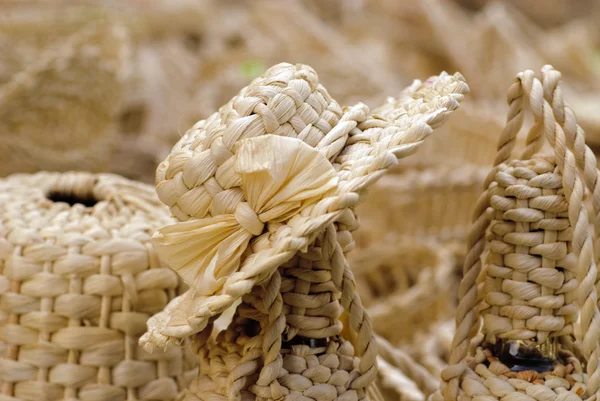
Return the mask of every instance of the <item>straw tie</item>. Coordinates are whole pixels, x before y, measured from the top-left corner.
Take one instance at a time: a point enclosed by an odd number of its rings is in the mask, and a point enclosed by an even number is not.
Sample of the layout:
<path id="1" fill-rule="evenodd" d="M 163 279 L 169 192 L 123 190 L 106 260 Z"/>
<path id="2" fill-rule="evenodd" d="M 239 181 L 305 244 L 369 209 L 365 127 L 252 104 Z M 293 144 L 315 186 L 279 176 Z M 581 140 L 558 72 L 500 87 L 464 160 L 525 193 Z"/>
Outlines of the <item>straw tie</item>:
<path id="1" fill-rule="evenodd" d="M 230 214 L 223 214 L 200 220 L 195 219 L 161 228 L 153 237 L 153 243 L 159 255 L 172 268 L 201 296 L 214 294 L 221 288 L 226 279 L 239 269 L 241 256 L 252 238 L 262 234 L 265 223 L 275 223 L 286 220 L 317 201 L 335 187 L 338 180 L 332 166 L 323 155 L 300 140 L 277 136 L 262 136 L 242 141 L 236 157 L 235 171 L 238 175 L 246 203 L 232 198 L 228 204 L 221 206 L 225 210 L 235 210 Z"/>

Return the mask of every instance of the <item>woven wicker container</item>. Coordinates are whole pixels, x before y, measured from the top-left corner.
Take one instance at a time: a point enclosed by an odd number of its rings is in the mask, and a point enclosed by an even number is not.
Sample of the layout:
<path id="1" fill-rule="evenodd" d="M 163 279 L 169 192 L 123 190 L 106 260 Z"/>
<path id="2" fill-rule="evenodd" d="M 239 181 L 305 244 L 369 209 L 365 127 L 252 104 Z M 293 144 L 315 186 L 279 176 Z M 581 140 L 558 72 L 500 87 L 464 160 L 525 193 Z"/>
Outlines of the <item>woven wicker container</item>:
<path id="1" fill-rule="evenodd" d="M 357 283 L 357 289 L 371 316 L 373 326 L 377 333 L 395 345 L 412 344 L 417 334 L 425 332 L 439 320 L 453 315 L 455 306 L 453 291 L 458 280 L 453 255 L 439 243 L 423 243 L 415 242 L 410 238 L 399 237 L 350 253 L 350 261 Z"/>
<path id="2" fill-rule="evenodd" d="M 438 240 L 443 242 L 464 241 L 468 230 L 472 212 L 481 190 L 488 168 L 470 165 L 459 167 L 441 167 L 410 171 L 385 176 L 371 187 L 364 201 L 359 205 L 358 210 L 361 220 L 361 230 L 357 232 L 356 241 L 360 248 L 386 241 L 387 236 L 397 237 L 402 236 L 424 239 Z"/>
<path id="3" fill-rule="evenodd" d="M 600 224 L 600 181 L 594 153 L 585 145 L 585 133 L 577 126 L 573 110 L 564 102 L 559 73 L 550 66 L 545 66 L 539 78 L 530 70 L 520 73 L 508 93 L 509 113 L 506 126 L 501 135 L 493 168 L 486 180 L 468 239 L 468 252 L 465 260 L 456 317 L 456 327 L 448 367 L 442 372 L 443 386 L 434 399 L 457 400 L 596 400 L 600 395 L 599 337 L 600 326 L 597 298 L 598 226 L 594 227 L 595 237 L 589 234 L 588 211 L 584 203 L 585 187 L 590 192 L 596 224 Z M 533 114 L 533 124 L 528 134 L 525 150 L 519 159 L 514 159 L 513 145 L 527 113 Z M 547 145 L 553 152 L 546 154 L 542 145 Z"/>
<path id="4" fill-rule="evenodd" d="M 457 106 L 468 89 L 461 76 L 443 74 L 424 83 L 416 81 L 401 97 L 373 113 L 363 104 L 342 109 L 320 84 L 313 69 L 304 65 L 279 64 L 268 70 L 207 120 L 201 121 L 186 133 L 157 171 L 157 192 L 180 222 L 160 229 L 152 239 L 158 253 L 192 288 L 148 322 L 149 330 L 142 340 L 149 349 L 195 334 L 200 356 L 200 374 L 187 391 L 184 400 L 224 399 L 239 400 L 313 399 L 322 401 L 380 399 L 376 388 L 370 386 L 376 376 L 377 349 L 368 314 L 364 309 L 345 255 L 354 246 L 351 233 L 358 226 L 353 210 L 362 192 L 402 157 L 412 154 Z M 228 328 L 211 337 L 214 319 L 240 301 Z"/>
<path id="5" fill-rule="evenodd" d="M 168 211 L 156 200 L 153 188 L 112 175 L 95 175 L 84 173 L 40 173 L 33 175 L 16 175 L 0 181 L 0 308 L 5 315 L 0 327 L 0 340 L 6 343 L 0 366 L 0 401 L 48 400 L 172 400 L 185 383 L 185 374 L 193 375 L 181 349 L 172 348 L 163 353 L 148 354 L 137 346 L 138 336 L 144 332 L 147 318 L 163 308 L 176 294 L 179 282 L 176 273 L 161 265 L 151 246 L 150 237 L 155 228 L 169 222 Z"/>

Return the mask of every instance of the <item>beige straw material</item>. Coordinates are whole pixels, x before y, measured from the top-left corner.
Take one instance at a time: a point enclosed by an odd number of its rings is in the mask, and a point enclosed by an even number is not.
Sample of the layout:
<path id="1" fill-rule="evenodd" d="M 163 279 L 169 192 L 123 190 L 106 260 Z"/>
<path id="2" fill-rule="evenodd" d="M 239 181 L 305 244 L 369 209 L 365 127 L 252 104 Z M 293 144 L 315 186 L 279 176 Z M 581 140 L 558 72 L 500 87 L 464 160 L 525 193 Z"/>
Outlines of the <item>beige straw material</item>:
<path id="1" fill-rule="evenodd" d="M 424 82 L 416 81 L 400 95 L 402 100 L 372 113 L 365 104 L 342 108 L 332 99 L 311 67 L 281 63 L 268 70 L 206 120 L 200 121 L 186 133 L 157 171 L 157 194 L 181 222 L 159 229 L 152 240 L 159 255 L 192 288 L 148 321 L 148 331 L 141 340 L 148 351 L 196 334 L 201 372 L 184 396 L 184 400 L 311 398 L 320 401 L 378 399 L 377 391 L 369 386 L 376 377 L 377 349 L 369 318 L 355 289 L 356 285 L 344 254 L 354 247 L 351 232 L 359 227 L 353 210 L 363 192 L 401 158 L 414 153 L 428 136 L 457 108 L 468 88 L 460 74 L 435 76 Z M 241 300 L 229 326 L 214 339 L 210 336 L 215 318 Z M 342 319 L 346 319 L 346 335 L 341 337 Z"/>
<path id="2" fill-rule="evenodd" d="M 509 0 L 505 2 L 513 5 L 539 25 L 547 28 L 567 23 L 587 16 L 591 8 L 598 4 L 592 0 L 585 0 L 574 2 L 567 0 L 550 0 L 544 3 L 544 7 L 540 7 L 540 3 L 535 0 Z M 456 0 L 456 2 L 466 6 L 479 7 L 487 3 L 493 3 L 492 1 L 486 0 Z"/>
<path id="3" fill-rule="evenodd" d="M 454 321 L 453 317 L 442 320 L 439 320 L 430 326 L 427 332 L 421 332 L 416 334 L 413 343 L 400 346 L 399 348 L 407 353 L 418 364 L 427 370 L 431 375 L 437 379 L 441 378 L 441 372 L 447 367 L 453 338 L 455 333 Z M 437 389 L 439 388 L 439 383 Z"/>
<path id="4" fill-rule="evenodd" d="M 21 34 L 24 29 L 10 25 L 12 14 L 8 13 L 6 25 L 0 26 L 0 47 L 22 49 L 15 43 L 36 43 L 23 54 L 13 55 L 18 61 L 14 73 L 0 88 L 0 177 L 16 172 L 33 172 L 41 170 L 68 170 L 76 167 L 83 170 L 98 171 L 107 167 L 116 138 L 113 121 L 121 99 L 123 86 L 127 71 L 127 63 L 130 47 L 128 32 L 118 20 L 110 18 L 105 14 L 93 8 L 74 21 L 65 17 L 65 27 L 56 27 L 60 22 L 42 24 L 31 28 L 33 32 Z M 38 20 L 31 21 L 16 19 L 28 25 L 37 25 Z M 63 32 L 67 27 L 74 30 L 68 33 Z M 55 43 L 48 38 L 56 38 Z"/>
<path id="5" fill-rule="evenodd" d="M 531 69 L 519 74 L 508 95 L 509 112 L 506 127 L 501 135 L 493 168 L 486 180 L 468 239 L 468 253 L 464 266 L 456 318 L 456 329 L 448 368 L 442 372 L 443 383 L 441 390 L 434 398 L 449 401 L 483 399 L 489 400 L 512 399 L 597 400 L 600 390 L 598 319 L 597 290 L 598 227 L 594 227 L 594 237 L 588 233 L 588 212 L 583 202 L 585 188 L 589 189 L 595 217 L 600 209 L 600 182 L 594 154 L 586 145 L 584 132 L 576 123 L 573 111 L 564 101 L 560 83 L 560 74 L 550 66 L 545 66 L 539 79 Z M 539 372 L 531 370 L 513 373 L 490 346 L 501 341 L 519 341 L 526 347 L 544 348 L 552 344 L 558 348 L 556 355 L 560 357 L 551 371 Z M 526 147 L 520 160 L 512 160 L 513 145 L 528 112 L 532 113 L 535 121 L 528 133 Z M 548 157 L 541 153 L 544 143 L 554 151 Z"/>
<path id="6" fill-rule="evenodd" d="M 407 158 L 400 161 L 398 166 L 393 171 L 400 172 L 411 169 L 445 168 L 458 167 L 468 164 L 478 166 L 488 166 L 490 158 L 494 157 L 494 147 L 498 133 L 501 131 L 503 122 L 496 107 L 478 105 L 472 100 L 466 101 L 464 107 L 457 111 L 456 115 L 439 129 L 439 134 L 432 138 L 424 145 L 422 153 L 419 158 Z"/>
<path id="7" fill-rule="evenodd" d="M 417 333 L 425 331 L 438 320 L 451 317 L 455 310 L 453 290 L 457 287 L 458 276 L 455 272 L 455 263 L 451 252 L 438 243 L 432 242 L 416 242 L 410 238 L 390 237 L 384 242 L 357 250 L 349 255 L 349 261 L 357 282 L 357 288 L 363 302 L 370 314 L 373 326 L 377 333 L 395 345 L 404 344 L 412 344 Z"/>
<path id="8" fill-rule="evenodd" d="M 480 193 L 480 189 L 488 169 L 472 165 L 464 165 L 460 167 L 439 167 L 422 170 L 409 170 L 402 173 L 387 175 L 372 186 L 357 210 L 361 218 L 361 230 L 357 232 L 356 241 L 360 248 L 386 241 L 386 237 L 402 236 L 431 239 L 446 242 L 453 241 L 462 242 L 466 237 L 472 212 Z"/>
<path id="9" fill-rule="evenodd" d="M 396 348 L 386 340 L 377 336 L 379 351 L 378 363 L 379 371 L 377 381 L 386 401 L 425 401 L 439 386 L 439 380 L 438 376 L 434 376 L 409 355 L 400 349 Z"/>
<path id="10" fill-rule="evenodd" d="M 70 173 L 38 173 L 34 175 L 14 175 L 0 182 L 0 307 L 5 317 L 0 326 L 0 340 L 6 344 L 0 362 L 0 401 L 76 400 L 173 400 L 179 391 L 195 374 L 193 352 L 174 348 L 150 355 L 137 345 L 139 335 L 144 333 L 147 318 L 160 310 L 178 293 L 179 281 L 177 275 L 160 263 L 149 240 L 156 227 L 169 223 L 168 210 L 160 204 L 152 188 L 117 176 Z"/>

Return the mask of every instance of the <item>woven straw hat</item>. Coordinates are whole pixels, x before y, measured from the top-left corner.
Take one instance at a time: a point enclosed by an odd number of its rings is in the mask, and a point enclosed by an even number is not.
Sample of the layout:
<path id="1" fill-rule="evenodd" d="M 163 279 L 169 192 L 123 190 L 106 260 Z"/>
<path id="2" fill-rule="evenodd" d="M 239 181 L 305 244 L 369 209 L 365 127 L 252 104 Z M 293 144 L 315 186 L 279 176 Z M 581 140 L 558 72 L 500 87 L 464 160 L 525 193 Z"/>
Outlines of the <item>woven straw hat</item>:
<path id="1" fill-rule="evenodd" d="M 159 197 L 181 222 L 158 229 L 153 239 L 156 250 L 164 261 L 178 273 L 191 288 L 185 295 L 174 300 L 164 312 L 152 318 L 142 341 L 149 350 L 200 332 L 203 339 L 210 333 L 213 320 L 236 302 L 243 301 L 231 327 L 237 327 L 247 304 L 258 314 L 268 315 L 257 338 L 248 334 L 246 346 L 237 339 L 241 331 L 225 331 L 218 342 L 201 353 L 206 368 L 191 391 L 195 397 L 204 392 L 235 398 L 243 396 L 272 398 L 296 392 L 323 400 L 350 392 L 349 399 L 365 397 L 365 389 L 374 378 L 376 350 L 368 318 L 354 289 L 355 285 L 344 255 L 353 245 L 351 232 L 358 226 L 353 210 L 362 192 L 402 157 L 412 154 L 458 105 L 468 88 L 461 75 L 442 74 L 423 83 L 417 81 L 395 100 L 391 100 L 372 114 L 364 103 L 342 109 L 329 95 L 312 68 L 304 65 L 278 64 L 254 81 L 217 112 L 188 131 L 157 170 L 157 190 Z M 289 377 L 303 372 L 318 355 L 319 360 L 330 357 L 339 362 L 324 367 L 335 384 L 318 387 L 318 377 L 313 377 L 312 386 Z M 286 338 L 334 339 L 321 347 L 297 346 L 283 358 L 280 353 L 284 331 Z M 341 338 L 340 307 L 348 312 L 348 337 L 353 339 L 357 354 L 362 357 L 359 367 L 352 368 L 353 348 Z M 254 377 L 257 368 L 244 370 L 244 361 L 258 357 L 249 351 L 258 340 L 268 342 L 255 352 L 265 355 L 259 378 Z M 221 382 L 222 376 L 208 367 L 228 356 L 232 360 L 222 367 L 230 377 Z M 305 302 L 293 300 L 304 292 Z M 263 286 L 262 295 L 254 292 L 259 284 Z M 330 299 L 326 308 L 322 297 Z M 308 280 L 299 287 L 299 279 Z"/>
<path id="2" fill-rule="evenodd" d="M 181 349 L 173 348 L 164 353 L 149 354 L 137 345 L 139 335 L 143 333 L 149 316 L 159 311 L 177 294 L 179 279 L 173 271 L 161 266 L 151 246 L 150 237 L 155 228 L 170 223 L 168 212 L 156 197 L 152 187 L 136 183 L 114 175 L 96 175 L 85 173 L 39 173 L 32 175 L 15 175 L 0 181 L 0 309 L 5 316 L 0 327 L 0 341 L 5 342 L 5 350 L 0 361 L 0 399 L 4 401 L 29 400 L 172 400 L 193 372 Z"/>

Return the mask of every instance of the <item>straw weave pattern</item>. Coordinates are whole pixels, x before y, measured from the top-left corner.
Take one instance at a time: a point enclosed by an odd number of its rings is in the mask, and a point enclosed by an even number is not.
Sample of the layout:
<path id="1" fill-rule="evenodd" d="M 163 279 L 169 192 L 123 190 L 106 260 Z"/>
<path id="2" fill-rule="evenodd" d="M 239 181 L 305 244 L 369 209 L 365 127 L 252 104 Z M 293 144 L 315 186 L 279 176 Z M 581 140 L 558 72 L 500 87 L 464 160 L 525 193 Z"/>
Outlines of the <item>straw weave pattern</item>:
<path id="1" fill-rule="evenodd" d="M 176 294 L 179 284 L 178 276 L 160 263 L 151 246 L 150 237 L 156 226 L 170 222 L 168 212 L 155 197 L 151 187 L 129 181 L 118 176 L 81 173 L 40 173 L 33 175 L 16 175 L 0 182 L 0 307 L 8 318 L 0 328 L 0 340 L 7 344 L 0 365 L 0 399 L 4 401 L 29 400 L 173 400 L 185 381 L 185 373 L 192 367 L 184 359 L 183 350 L 173 348 L 164 353 L 149 354 L 137 345 L 138 336 L 143 333 L 147 318 L 162 309 Z M 98 200 L 93 207 L 52 201 L 46 198 L 49 193 Z"/>
<path id="2" fill-rule="evenodd" d="M 596 288 L 597 275 L 593 241 L 588 231 L 588 217 L 584 201 L 584 185 L 590 189 L 596 216 L 598 208 L 597 190 L 598 176 L 594 155 L 586 146 L 583 132 L 576 124 L 572 110 L 564 103 L 559 85 L 560 73 L 546 65 L 539 80 L 531 70 L 519 74 L 508 95 L 509 111 L 506 127 L 501 136 L 494 166 L 486 181 L 486 188 L 478 204 L 473 227 L 469 236 L 469 252 L 465 261 L 464 276 L 460 287 L 456 334 L 453 343 L 449 366 L 443 373 L 442 393 L 446 400 L 468 400 L 477 398 L 498 399 L 508 396 L 520 399 L 577 400 L 597 400 L 600 382 L 598 334 L 600 327 Z M 559 355 L 565 363 L 556 365 L 554 372 L 512 372 L 481 342 L 494 343 L 496 339 L 521 340 L 539 344 L 552 337 L 560 338 Z M 509 161 L 526 110 L 530 110 L 535 118 L 521 160 Z M 580 361 L 575 356 L 579 352 L 572 340 L 573 331 L 581 349 L 581 356 L 587 362 L 584 375 Z M 553 150 L 552 156 L 539 155 L 545 140 Z M 484 323 L 481 335 L 475 336 L 481 316 Z M 490 250 L 483 266 L 480 259 L 484 250 Z M 578 318 L 578 328 L 573 327 Z"/>
<path id="3" fill-rule="evenodd" d="M 201 363 L 200 375 L 186 394 L 188 400 L 221 399 L 278 399 L 285 397 L 304 400 L 362 400 L 369 396 L 369 384 L 375 379 L 377 350 L 369 318 L 356 291 L 356 285 L 345 255 L 355 245 L 351 234 L 358 226 L 353 210 L 361 193 L 400 159 L 413 153 L 459 104 L 468 89 L 461 76 L 443 74 L 424 83 L 417 81 L 397 99 L 372 112 L 363 104 L 341 109 L 318 82 L 316 74 L 309 66 L 278 64 L 254 81 L 211 117 L 198 123 L 183 137 L 157 171 L 157 190 L 160 198 L 182 222 L 157 239 L 166 250 L 187 228 L 213 224 L 215 215 L 233 214 L 242 227 L 257 237 L 252 239 L 237 271 L 225 278 L 224 284 L 212 295 L 198 296 L 192 289 L 149 323 L 149 332 L 141 339 L 149 350 L 198 332 Z M 330 166 L 337 179 L 335 188 L 309 203 L 298 213 L 283 221 L 272 221 L 255 211 L 256 230 L 245 220 L 240 220 L 239 208 L 246 208 L 245 190 L 251 193 L 235 170 L 239 142 L 246 138 L 259 139 L 271 134 L 298 139 L 320 153 L 312 156 Z M 215 318 L 240 298 L 241 302 L 230 326 L 215 342 L 208 338 Z M 285 143 L 296 147 L 298 141 L 266 139 L 260 143 Z M 183 241 L 185 247 L 176 248 L 187 252 L 191 247 Z M 343 322 L 347 332 L 340 336 Z M 314 344 L 308 350 L 304 341 Z M 183 270 L 188 265 L 171 267 Z"/>

